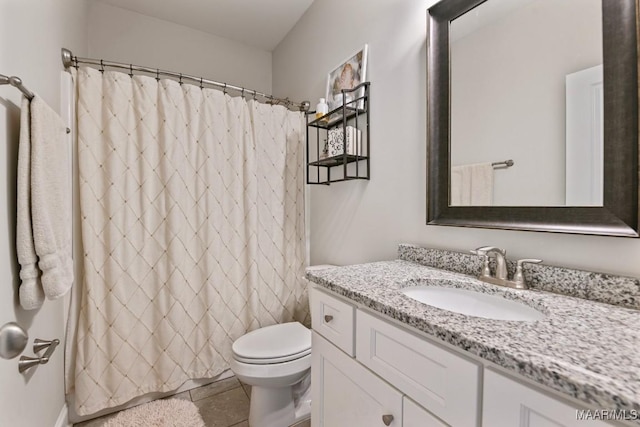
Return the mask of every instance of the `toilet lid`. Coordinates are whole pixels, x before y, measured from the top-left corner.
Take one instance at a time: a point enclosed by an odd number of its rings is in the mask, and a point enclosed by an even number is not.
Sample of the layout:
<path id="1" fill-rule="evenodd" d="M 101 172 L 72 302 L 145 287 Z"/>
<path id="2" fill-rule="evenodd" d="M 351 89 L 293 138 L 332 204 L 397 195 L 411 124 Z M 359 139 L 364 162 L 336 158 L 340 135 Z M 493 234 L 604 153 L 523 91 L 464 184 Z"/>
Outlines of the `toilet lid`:
<path id="1" fill-rule="evenodd" d="M 308 353 L 311 347 L 311 331 L 298 322 L 291 322 L 289 323 L 280 324 L 264 327 L 250 332 L 239 338 L 233 343 L 232 348 L 235 355 L 243 359 L 254 359 L 258 360 L 287 358 L 287 356 L 299 355 L 301 353 Z"/>

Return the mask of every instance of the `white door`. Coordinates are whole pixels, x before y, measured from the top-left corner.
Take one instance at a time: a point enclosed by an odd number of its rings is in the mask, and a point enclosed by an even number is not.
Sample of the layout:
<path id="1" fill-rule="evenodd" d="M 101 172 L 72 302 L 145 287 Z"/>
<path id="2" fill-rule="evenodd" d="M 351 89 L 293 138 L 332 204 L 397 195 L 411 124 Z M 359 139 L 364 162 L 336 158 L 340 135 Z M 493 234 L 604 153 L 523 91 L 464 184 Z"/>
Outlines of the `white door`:
<path id="1" fill-rule="evenodd" d="M 486 368 L 484 380 L 483 411 L 483 426 L 500 427 L 604 427 L 610 425 L 601 421 L 597 421 L 586 419 L 580 419 L 581 410 L 553 397 L 490 370 Z"/>
<path id="2" fill-rule="evenodd" d="M 312 347 L 312 427 L 402 427 L 402 394 L 334 346 L 315 332 L 313 332 Z"/>
<path id="3" fill-rule="evenodd" d="M 602 206 L 603 200 L 603 71 L 602 64 L 566 76 L 566 206 Z"/>
<path id="4" fill-rule="evenodd" d="M 448 425 L 438 419 L 416 403 L 405 396 L 403 402 L 403 427 L 448 427 Z"/>

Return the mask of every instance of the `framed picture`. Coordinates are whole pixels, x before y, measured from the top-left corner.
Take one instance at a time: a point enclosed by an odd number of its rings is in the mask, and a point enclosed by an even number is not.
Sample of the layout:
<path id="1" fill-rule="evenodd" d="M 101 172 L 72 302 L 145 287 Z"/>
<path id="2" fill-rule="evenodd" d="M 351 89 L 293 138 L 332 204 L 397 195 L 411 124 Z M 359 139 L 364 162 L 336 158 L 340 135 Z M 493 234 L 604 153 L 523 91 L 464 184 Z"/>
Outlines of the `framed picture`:
<path id="1" fill-rule="evenodd" d="M 355 87 L 366 80 L 367 58 L 368 44 L 363 47 L 333 69 L 328 74 L 326 94 L 326 100 L 329 106 L 329 111 L 342 105 L 343 99 L 341 89 L 351 89 Z M 359 91 L 347 95 L 346 103 L 364 94 L 364 88 Z M 358 103 L 358 108 L 362 108 L 363 100 Z"/>

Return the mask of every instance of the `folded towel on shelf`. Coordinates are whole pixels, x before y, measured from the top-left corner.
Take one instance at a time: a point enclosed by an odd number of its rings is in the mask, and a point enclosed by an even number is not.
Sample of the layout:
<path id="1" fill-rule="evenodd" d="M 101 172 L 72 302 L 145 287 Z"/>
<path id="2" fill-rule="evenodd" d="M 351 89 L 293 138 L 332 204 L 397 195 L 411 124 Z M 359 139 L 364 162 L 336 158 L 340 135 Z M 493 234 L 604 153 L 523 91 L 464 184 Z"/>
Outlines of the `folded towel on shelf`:
<path id="1" fill-rule="evenodd" d="M 17 207 L 16 230 L 16 249 L 18 261 L 20 265 L 20 274 L 21 284 L 19 288 L 19 300 L 22 307 L 26 310 L 38 309 L 42 304 L 45 298 L 40 279 L 40 272 L 37 265 L 38 260 L 35 249 L 32 228 L 31 201 L 31 152 L 30 129 L 30 103 L 28 99 L 23 97 L 21 107 L 20 134 L 18 152 L 17 181 Z"/>
<path id="2" fill-rule="evenodd" d="M 71 168 L 69 150 L 66 141 L 66 125 L 58 115 L 37 94 L 31 102 L 31 209 L 34 246 L 39 259 L 39 267 L 42 273 L 41 279 L 42 287 L 47 298 L 54 299 L 61 297 L 69 291 L 73 282 L 72 243 Z"/>
<path id="3" fill-rule="evenodd" d="M 450 206 L 491 206 L 493 203 L 493 166 L 489 163 L 474 164 L 455 166 L 451 168 L 451 181 Z"/>

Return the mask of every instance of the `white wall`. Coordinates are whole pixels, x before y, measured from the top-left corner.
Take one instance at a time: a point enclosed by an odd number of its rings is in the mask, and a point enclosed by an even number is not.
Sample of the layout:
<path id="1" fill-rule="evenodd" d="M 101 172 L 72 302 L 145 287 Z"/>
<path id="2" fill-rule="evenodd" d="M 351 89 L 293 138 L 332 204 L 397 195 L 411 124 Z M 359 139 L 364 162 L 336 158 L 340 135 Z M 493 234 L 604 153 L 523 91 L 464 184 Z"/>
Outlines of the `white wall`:
<path id="1" fill-rule="evenodd" d="M 434 0 L 351 0 L 317 0 L 274 52 L 274 93 L 279 96 L 289 96 L 295 100 L 309 99 L 314 106 L 318 98 L 324 95 L 327 72 L 363 44 L 369 43 L 371 94 L 371 138 L 372 150 L 371 181 L 338 183 L 327 187 L 314 185 L 310 190 L 311 263 L 325 263 L 346 264 L 396 258 L 397 243 L 405 242 L 434 247 L 464 251 L 488 244 L 505 247 L 513 258 L 531 257 L 544 259 L 546 263 L 606 272 L 640 276 L 640 240 L 620 238 L 448 227 L 426 226 L 426 10 Z"/>
<path id="2" fill-rule="evenodd" d="M 5 0 L 0 3 L 0 73 L 20 76 L 27 87 L 38 94 L 55 109 L 59 110 L 61 61 L 60 49 L 66 46 L 82 56 L 87 53 L 86 35 L 87 11 L 85 0 Z M 0 210 L 0 273 L 4 283 L 0 288 L 0 325 L 15 320 L 29 332 L 30 340 L 24 355 L 33 356 L 32 346 L 34 338 L 64 340 L 64 318 L 67 306 L 63 300 L 47 301 L 38 312 L 26 312 L 20 309 L 17 301 L 18 271 L 15 252 L 15 174 L 19 128 L 19 109 L 21 93 L 11 86 L 0 86 L 0 154 L 0 174 L 3 178 L 0 188 L 0 200 L 4 201 Z M 30 370 L 25 376 L 17 372 L 17 359 L 8 360 L 0 359 L 0 425 L 33 427 L 53 426 L 64 404 L 63 363 L 64 346 L 60 344 L 49 363 Z"/>
<path id="3" fill-rule="evenodd" d="M 501 161 L 512 158 L 515 162 L 515 167 L 494 171 L 494 206 L 565 206 L 565 75 L 602 63 L 602 25 L 601 0 L 534 0 L 504 16 L 451 43 L 451 77 L 453 83 L 451 93 L 451 165 Z M 452 23 L 452 27 L 456 25 L 465 26 L 460 19 L 484 21 L 483 12 L 493 3 L 487 2 Z"/>
<path id="4" fill-rule="evenodd" d="M 94 58 L 141 65 L 189 74 L 253 89 L 271 94 L 272 84 L 272 56 L 270 52 L 193 29 L 92 0 L 89 4 L 89 56 Z"/>

